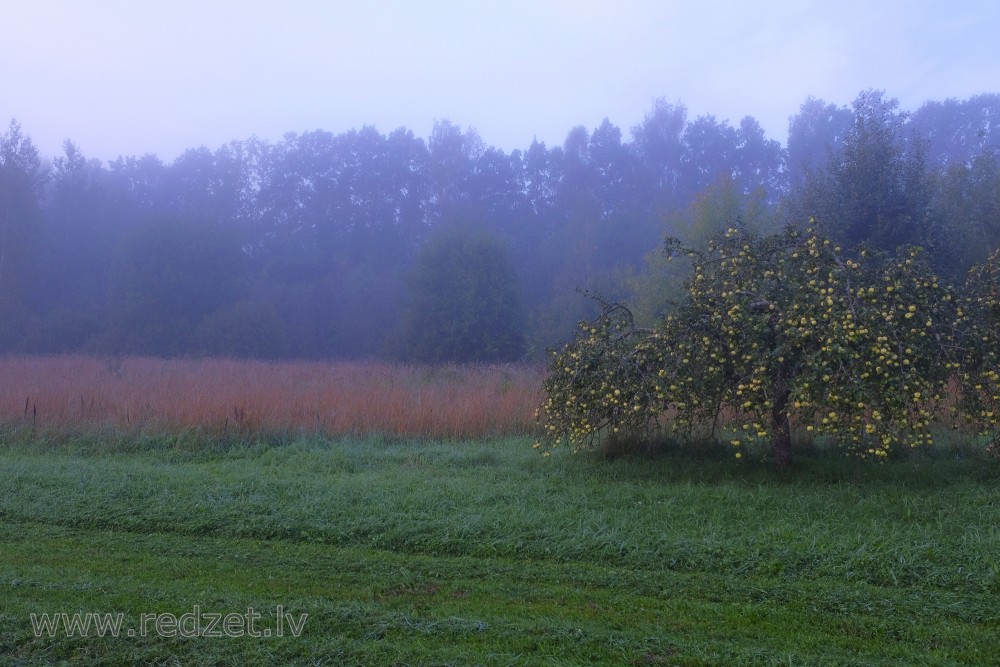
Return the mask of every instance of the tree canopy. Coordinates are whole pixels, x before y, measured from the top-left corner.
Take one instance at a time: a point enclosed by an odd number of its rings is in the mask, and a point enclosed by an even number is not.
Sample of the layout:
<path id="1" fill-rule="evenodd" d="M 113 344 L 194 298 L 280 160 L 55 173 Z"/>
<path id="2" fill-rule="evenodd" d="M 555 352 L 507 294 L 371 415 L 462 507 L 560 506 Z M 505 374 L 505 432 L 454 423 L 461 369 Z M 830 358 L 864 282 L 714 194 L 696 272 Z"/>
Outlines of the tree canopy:
<path id="1" fill-rule="evenodd" d="M 399 334 L 400 352 L 404 358 L 427 363 L 516 361 L 525 354 L 524 318 L 519 293 L 519 287 L 502 240 L 485 232 L 450 227 L 430 240 L 418 256 L 411 278 L 412 297 Z"/>

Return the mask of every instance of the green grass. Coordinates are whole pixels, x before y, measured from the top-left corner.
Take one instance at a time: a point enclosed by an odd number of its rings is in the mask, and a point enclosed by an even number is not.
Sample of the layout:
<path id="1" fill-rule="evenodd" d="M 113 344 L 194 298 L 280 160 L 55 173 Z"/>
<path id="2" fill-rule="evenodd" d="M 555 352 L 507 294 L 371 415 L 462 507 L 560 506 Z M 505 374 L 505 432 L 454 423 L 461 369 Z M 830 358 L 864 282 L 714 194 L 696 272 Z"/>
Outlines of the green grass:
<path id="1" fill-rule="evenodd" d="M 803 456 L 791 474 L 779 475 L 764 463 L 684 456 L 607 460 L 561 452 L 543 459 L 522 439 L 453 443 L 285 438 L 280 444 L 212 443 L 192 433 L 135 440 L 90 435 L 59 440 L 7 432 L 0 459 L 0 664 L 139 664 L 464 665 L 468 664 L 803 665 L 1000 665 L 1000 465 L 977 457 L 925 456 L 883 465 L 865 465 L 833 455 Z M 140 613 L 190 613 L 196 604 L 203 612 L 240 613 L 251 607 L 263 615 L 257 627 L 274 628 L 274 608 L 309 616 L 300 638 L 34 637 L 29 620 L 31 613 L 124 613 L 123 628 L 138 628 Z"/>

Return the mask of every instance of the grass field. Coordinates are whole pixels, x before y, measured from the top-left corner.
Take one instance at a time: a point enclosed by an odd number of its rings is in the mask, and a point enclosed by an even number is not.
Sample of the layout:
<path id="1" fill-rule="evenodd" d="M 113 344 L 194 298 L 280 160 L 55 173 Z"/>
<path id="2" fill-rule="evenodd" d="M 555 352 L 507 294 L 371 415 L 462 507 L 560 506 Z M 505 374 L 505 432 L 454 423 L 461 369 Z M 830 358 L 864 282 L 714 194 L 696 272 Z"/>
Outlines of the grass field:
<path id="1" fill-rule="evenodd" d="M 219 442 L 200 435 L 76 436 L 55 443 L 22 426 L 4 432 L 0 467 L 0 664 L 344 665 L 987 665 L 1000 663 L 1000 465 L 941 453 L 883 465 L 866 465 L 828 454 L 800 458 L 793 473 L 783 477 L 761 462 L 735 462 L 727 454 L 608 460 L 558 451 L 549 459 L 536 455 L 526 437 L 441 442 L 429 439 L 292 437 L 264 444 L 242 437 Z M 35 636 L 29 619 L 32 613 L 122 613 L 123 630 L 139 628 L 142 615 L 261 613 L 258 628 L 275 629 L 278 606 L 293 619 L 308 614 L 299 637 L 161 637 Z"/>
<path id="2" fill-rule="evenodd" d="M 0 424 L 26 424 L 51 432 L 109 429 L 130 434 L 194 429 L 219 436 L 296 431 L 334 435 L 382 434 L 409 437 L 472 438 L 531 433 L 536 429 L 534 413 L 540 402 L 543 367 L 514 365 L 428 367 L 371 362 L 274 362 L 215 359 L 100 358 L 83 356 L 56 357 L 0 357 Z"/>

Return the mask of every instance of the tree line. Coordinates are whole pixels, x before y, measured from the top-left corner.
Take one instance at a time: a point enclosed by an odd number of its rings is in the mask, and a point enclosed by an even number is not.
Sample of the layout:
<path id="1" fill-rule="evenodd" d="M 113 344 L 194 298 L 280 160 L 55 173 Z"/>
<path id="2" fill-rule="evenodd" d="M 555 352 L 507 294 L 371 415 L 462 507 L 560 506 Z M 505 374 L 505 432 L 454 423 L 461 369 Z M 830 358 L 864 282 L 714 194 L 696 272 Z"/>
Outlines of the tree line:
<path id="1" fill-rule="evenodd" d="M 910 114 L 881 91 L 863 91 L 849 107 L 808 98 L 790 120 L 786 147 L 768 136 L 749 115 L 734 126 L 709 115 L 689 119 L 685 106 L 659 101 L 627 135 L 607 120 L 595 129 L 573 127 L 560 147 L 537 142 L 509 153 L 487 145 L 474 131 L 440 120 L 426 141 L 404 127 L 384 135 L 371 126 L 336 135 L 319 129 L 270 142 L 254 138 L 189 150 L 168 165 L 154 155 L 122 157 L 105 163 L 87 157 L 70 140 L 56 159 L 44 160 L 14 120 L 0 136 L 0 352 L 13 353 L 203 354 L 271 358 L 400 358 L 421 361 L 489 361 L 539 358 L 546 348 L 571 338 L 576 322 L 598 312 L 577 288 L 631 301 L 638 320 L 662 318 L 682 282 L 659 250 L 664 236 L 677 236 L 693 247 L 734 224 L 763 233 L 815 216 L 838 244 L 864 243 L 887 253 L 907 244 L 920 245 L 937 274 L 959 278 L 996 246 L 1000 236 L 999 95 L 927 103 Z"/>

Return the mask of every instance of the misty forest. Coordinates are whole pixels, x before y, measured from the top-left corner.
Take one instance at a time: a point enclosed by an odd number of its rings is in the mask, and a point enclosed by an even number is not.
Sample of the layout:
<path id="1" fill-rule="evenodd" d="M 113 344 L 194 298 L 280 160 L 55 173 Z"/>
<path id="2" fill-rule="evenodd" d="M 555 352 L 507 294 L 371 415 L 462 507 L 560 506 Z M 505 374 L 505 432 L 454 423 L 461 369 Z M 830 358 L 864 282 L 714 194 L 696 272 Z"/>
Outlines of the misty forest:
<path id="1" fill-rule="evenodd" d="M 845 107 L 810 97 L 791 118 L 785 147 L 748 115 L 735 126 L 709 115 L 691 118 L 682 103 L 655 102 L 641 124 L 624 131 L 606 120 L 597 128 L 573 127 L 560 147 L 537 142 L 509 154 L 490 146 L 473 131 L 439 120 L 426 141 L 404 127 L 385 134 L 370 126 L 336 135 L 322 130 L 286 135 L 281 141 L 235 140 L 217 149 L 191 148 L 169 164 L 150 154 L 100 163 L 67 139 L 62 156 L 43 159 L 15 120 L 0 136 L 0 353 L 84 353 L 158 356 L 199 355 L 269 358 L 387 359 L 437 363 L 535 360 L 571 336 L 576 322 L 592 315 L 596 306 L 581 291 L 630 302 L 640 321 L 651 321 L 667 310 L 678 281 L 659 251 L 668 234 L 694 246 L 733 224 L 764 233 L 816 216 L 839 241 L 891 251 L 908 243 L 925 247 L 938 274 L 957 280 L 1000 242 L 1000 94 L 984 94 L 965 100 L 930 101 L 909 112 L 885 92 L 868 90 Z"/>

